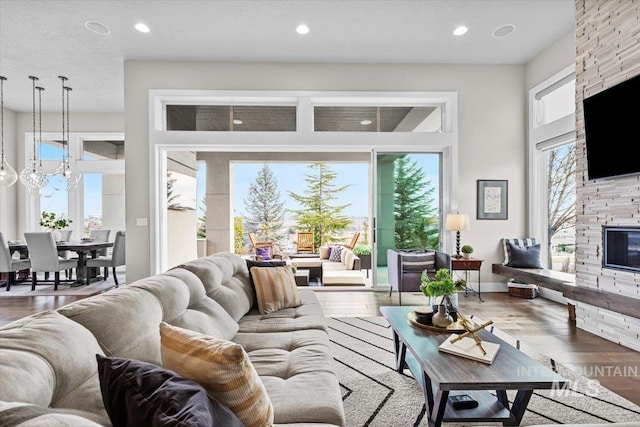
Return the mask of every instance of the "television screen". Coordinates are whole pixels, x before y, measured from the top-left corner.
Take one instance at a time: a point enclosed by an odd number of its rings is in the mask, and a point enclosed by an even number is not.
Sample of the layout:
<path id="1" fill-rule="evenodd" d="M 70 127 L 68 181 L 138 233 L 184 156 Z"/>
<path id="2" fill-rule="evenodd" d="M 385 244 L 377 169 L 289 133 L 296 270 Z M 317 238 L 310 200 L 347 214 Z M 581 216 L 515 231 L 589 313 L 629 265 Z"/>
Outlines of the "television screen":
<path id="1" fill-rule="evenodd" d="M 640 144 L 640 74 L 601 92 L 583 100 L 586 147 L 588 180 L 594 179 L 640 173 L 640 159 L 635 154 L 631 154 Z"/>

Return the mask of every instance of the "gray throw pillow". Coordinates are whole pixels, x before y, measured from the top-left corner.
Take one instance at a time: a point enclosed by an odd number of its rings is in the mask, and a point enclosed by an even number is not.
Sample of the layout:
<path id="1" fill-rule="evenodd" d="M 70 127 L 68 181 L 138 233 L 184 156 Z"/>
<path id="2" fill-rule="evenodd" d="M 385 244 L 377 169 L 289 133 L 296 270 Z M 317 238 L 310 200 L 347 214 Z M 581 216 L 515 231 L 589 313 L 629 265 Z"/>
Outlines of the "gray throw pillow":
<path id="1" fill-rule="evenodd" d="M 508 241 L 507 246 L 509 254 L 509 261 L 507 266 L 517 268 L 543 268 L 541 264 L 541 245 L 537 244 L 525 247 L 516 245 Z"/>

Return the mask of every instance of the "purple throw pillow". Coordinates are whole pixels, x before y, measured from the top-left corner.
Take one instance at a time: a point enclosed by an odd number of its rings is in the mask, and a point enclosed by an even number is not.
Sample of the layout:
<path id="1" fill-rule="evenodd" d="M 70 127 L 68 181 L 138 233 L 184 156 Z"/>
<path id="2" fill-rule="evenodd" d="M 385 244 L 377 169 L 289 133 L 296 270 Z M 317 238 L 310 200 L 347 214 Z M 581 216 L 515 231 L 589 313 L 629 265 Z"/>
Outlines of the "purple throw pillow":
<path id="1" fill-rule="evenodd" d="M 328 249 L 328 256 L 330 259 L 332 251 L 334 247 L 333 246 L 329 246 Z"/>
<path id="2" fill-rule="evenodd" d="M 268 247 L 263 247 L 265 248 L 256 248 L 256 255 L 260 257 L 264 260 L 272 260 L 270 250 Z"/>

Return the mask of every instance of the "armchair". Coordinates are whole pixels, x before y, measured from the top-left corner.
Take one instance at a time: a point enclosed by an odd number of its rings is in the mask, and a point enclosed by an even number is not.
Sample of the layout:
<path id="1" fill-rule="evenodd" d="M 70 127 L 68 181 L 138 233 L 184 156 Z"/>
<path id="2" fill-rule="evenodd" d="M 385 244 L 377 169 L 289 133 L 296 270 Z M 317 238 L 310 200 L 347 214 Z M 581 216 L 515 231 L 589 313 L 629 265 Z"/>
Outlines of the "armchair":
<path id="1" fill-rule="evenodd" d="M 451 256 L 444 252 L 433 250 L 407 251 L 387 249 L 388 275 L 390 286 L 390 297 L 393 290 L 397 289 L 399 293 L 399 305 L 402 305 L 401 298 L 403 292 L 408 291 L 415 292 L 420 290 L 421 278 L 423 270 L 428 270 L 428 275 L 432 272 L 434 276 L 436 271 L 441 268 L 446 268 L 451 270 Z"/>

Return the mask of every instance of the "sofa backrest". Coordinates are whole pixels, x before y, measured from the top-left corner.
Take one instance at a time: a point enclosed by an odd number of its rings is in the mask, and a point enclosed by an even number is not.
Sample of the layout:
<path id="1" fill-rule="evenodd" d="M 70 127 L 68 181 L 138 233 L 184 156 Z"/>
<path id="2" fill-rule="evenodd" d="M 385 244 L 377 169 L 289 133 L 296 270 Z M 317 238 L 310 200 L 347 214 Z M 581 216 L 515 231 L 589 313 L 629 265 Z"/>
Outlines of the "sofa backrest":
<path id="1" fill-rule="evenodd" d="M 102 424 L 110 424 L 100 395 L 95 354 L 104 354 L 95 337 L 83 326 L 54 311 L 44 311 L 16 321 L 0 329 L 0 401 L 29 403 L 45 407 L 68 408 L 83 411 L 82 415 Z"/>
<path id="2" fill-rule="evenodd" d="M 249 273 L 246 261 L 233 253 L 223 252 L 188 262 L 177 267 L 193 272 L 200 279 L 205 289 L 207 296 L 216 301 L 237 321 L 251 309 L 256 300 L 255 291 L 249 279 Z"/>

